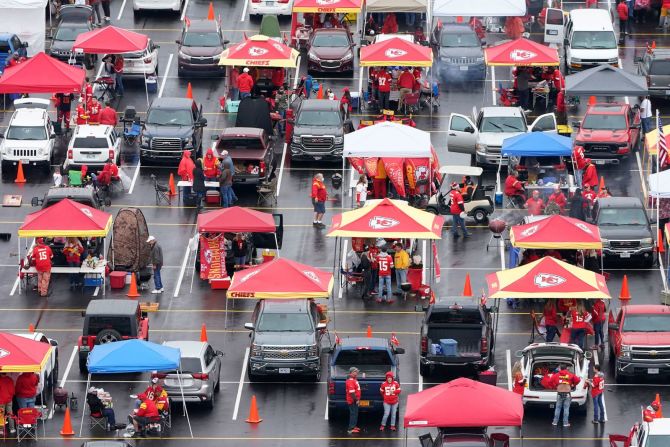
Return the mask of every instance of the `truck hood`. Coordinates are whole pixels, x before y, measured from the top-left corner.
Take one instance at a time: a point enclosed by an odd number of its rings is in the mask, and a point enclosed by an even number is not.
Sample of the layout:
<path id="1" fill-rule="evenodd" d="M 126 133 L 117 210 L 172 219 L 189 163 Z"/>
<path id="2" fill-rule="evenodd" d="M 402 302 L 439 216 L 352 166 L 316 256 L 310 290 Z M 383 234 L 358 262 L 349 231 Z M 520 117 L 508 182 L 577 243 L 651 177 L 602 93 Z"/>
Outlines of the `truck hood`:
<path id="1" fill-rule="evenodd" d="M 483 52 L 481 47 L 442 47 L 439 52 L 439 58 L 442 59 L 461 58 L 459 57 L 468 58 L 479 57 L 483 57 Z"/>
<path id="2" fill-rule="evenodd" d="M 622 332 L 622 343 L 627 345 L 650 346 L 670 346 L 670 332 L 654 332 L 652 333 Z"/>
<path id="3" fill-rule="evenodd" d="M 287 346 L 304 345 L 313 345 L 316 339 L 315 338 L 314 333 L 282 332 L 255 332 L 254 337 L 254 343 L 261 345 Z"/>
<path id="4" fill-rule="evenodd" d="M 626 130 L 599 130 L 581 129 L 576 137 L 576 141 L 585 142 L 591 142 L 626 143 L 628 140 L 628 134 Z"/>
<path id="5" fill-rule="evenodd" d="M 503 141 L 508 138 L 523 134 L 523 132 L 504 132 L 500 133 L 488 132 L 480 132 L 478 136 L 478 142 L 485 145 L 489 146 L 502 147 Z"/>
<path id="6" fill-rule="evenodd" d="M 309 135 L 317 136 L 321 135 L 326 136 L 344 136 L 344 131 L 342 127 L 320 126 L 295 126 L 293 132 L 294 136 L 298 136 Z"/>
<path id="7" fill-rule="evenodd" d="M 211 57 L 219 55 L 223 52 L 223 47 L 194 47 L 182 46 L 179 51 L 184 54 L 189 56 L 200 57 Z"/>
<path id="8" fill-rule="evenodd" d="M 615 240 L 639 240 L 652 237 L 652 233 L 646 225 L 635 226 L 633 225 L 628 225 L 610 226 L 604 225 L 606 226 L 598 226 L 602 239 Z"/>
<path id="9" fill-rule="evenodd" d="M 182 139 L 188 138 L 192 136 L 193 128 L 190 126 L 157 126 L 159 125 L 146 124 L 143 132 L 144 136 L 149 137 L 183 138 Z"/>
<path id="10" fill-rule="evenodd" d="M 71 51 L 74 43 L 74 41 L 53 40 L 51 45 L 50 48 L 51 50 L 64 51 Z"/>
<path id="11" fill-rule="evenodd" d="M 25 149 L 44 148 L 48 147 L 51 140 L 12 140 L 4 139 L 1 147 L 7 149 Z"/>

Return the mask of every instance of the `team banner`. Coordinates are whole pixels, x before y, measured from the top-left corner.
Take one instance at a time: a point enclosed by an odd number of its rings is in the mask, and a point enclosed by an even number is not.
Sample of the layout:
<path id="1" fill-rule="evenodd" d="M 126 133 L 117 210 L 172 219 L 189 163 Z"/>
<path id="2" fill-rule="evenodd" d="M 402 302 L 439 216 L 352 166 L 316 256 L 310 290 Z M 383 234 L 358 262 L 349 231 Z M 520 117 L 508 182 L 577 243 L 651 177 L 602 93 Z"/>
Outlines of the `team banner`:
<path id="1" fill-rule="evenodd" d="M 365 167 L 368 176 L 373 178 L 377 176 L 378 172 L 378 158 L 376 157 L 372 157 L 364 159 Z"/>
<path id="2" fill-rule="evenodd" d="M 214 280 L 226 278 L 227 274 L 225 263 L 225 240 L 222 234 L 211 238 L 200 235 L 200 278 L 204 280 Z"/>
<path id="3" fill-rule="evenodd" d="M 382 160 L 389 179 L 391 181 L 397 192 L 401 197 L 406 197 L 406 194 L 404 182 L 404 173 L 403 169 L 404 159 L 396 157 L 383 157 Z"/>
<path id="4" fill-rule="evenodd" d="M 364 166 L 365 160 L 361 157 L 349 157 L 349 161 L 354 169 L 360 174 L 364 174 Z"/>
<path id="5" fill-rule="evenodd" d="M 428 187 L 430 179 L 430 160 L 426 158 L 405 158 L 405 169 L 410 187 L 414 193 L 418 193 L 427 194 L 429 190 Z"/>
<path id="6" fill-rule="evenodd" d="M 437 247 L 436 243 L 433 240 L 432 244 L 432 248 L 434 260 L 435 278 L 435 282 L 439 284 L 441 277 L 441 269 L 440 264 Z"/>

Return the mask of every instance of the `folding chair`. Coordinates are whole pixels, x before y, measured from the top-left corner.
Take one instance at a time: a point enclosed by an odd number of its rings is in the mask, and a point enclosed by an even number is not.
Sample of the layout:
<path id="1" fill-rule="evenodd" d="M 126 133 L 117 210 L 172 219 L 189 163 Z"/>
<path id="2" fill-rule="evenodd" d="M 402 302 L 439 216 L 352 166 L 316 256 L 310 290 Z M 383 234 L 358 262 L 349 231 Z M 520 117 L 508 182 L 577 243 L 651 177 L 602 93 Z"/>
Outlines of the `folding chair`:
<path id="1" fill-rule="evenodd" d="M 631 444 L 632 439 L 628 436 L 619 434 L 609 434 L 609 443 L 610 447 L 629 447 Z"/>
<path id="2" fill-rule="evenodd" d="M 68 172 L 68 185 L 74 187 L 83 185 L 82 176 L 82 171 L 70 170 Z"/>
<path id="3" fill-rule="evenodd" d="M 106 431 L 108 423 L 107 417 L 103 414 L 99 412 L 89 412 L 89 429 L 93 430 L 96 426 Z"/>
<path id="4" fill-rule="evenodd" d="M 502 433 L 493 433 L 489 436 L 492 442 L 492 446 L 490 447 L 509 447 L 510 439 L 509 435 Z"/>
<path id="5" fill-rule="evenodd" d="M 19 410 L 14 418 L 16 422 L 17 440 L 19 443 L 25 439 L 32 439 L 37 441 L 37 429 L 38 421 L 42 414 L 40 411 L 35 408 L 23 408 Z"/>
<path id="6" fill-rule="evenodd" d="M 419 102 L 420 94 L 419 92 L 414 92 L 412 93 L 406 93 L 403 99 L 404 114 L 407 115 L 407 110 L 409 106 L 410 113 L 416 113 L 418 110 L 418 106 Z"/>
<path id="7" fill-rule="evenodd" d="M 129 145 L 134 145 L 138 138 L 140 134 L 142 129 L 139 117 L 135 117 L 132 122 L 131 126 L 128 129 L 127 125 L 128 121 L 124 121 L 124 125 L 123 134 L 125 143 Z"/>
<path id="8" fill-rule="evenodd" d="M 258 185 L 257 189 L 258 197 L 257 204 L 266 203 L 277 205 L 277 199 L 276 192 L 277 188 L 278 176 L 275 175 L 269 182 L 264 182 Z"/>
<path id="9" fill-rule="evenodd" d="M 153 180 L 156 197 L 156 205 L 160 205 L 163 202 L 168 205 L 171 205 L 171 199 L 168 194 L 169 188 L 166 184 L 160 183 L 157 180 L 154 174 L 151 174 L 151 179 Z"/>
<path id="10" fill-rule="evenodd" d="M 421 447 L 433 447 L 433 439 L 431 433 L 425 433 L 427 434 L 420 435 L 419 438 L 420 443 Z"/>

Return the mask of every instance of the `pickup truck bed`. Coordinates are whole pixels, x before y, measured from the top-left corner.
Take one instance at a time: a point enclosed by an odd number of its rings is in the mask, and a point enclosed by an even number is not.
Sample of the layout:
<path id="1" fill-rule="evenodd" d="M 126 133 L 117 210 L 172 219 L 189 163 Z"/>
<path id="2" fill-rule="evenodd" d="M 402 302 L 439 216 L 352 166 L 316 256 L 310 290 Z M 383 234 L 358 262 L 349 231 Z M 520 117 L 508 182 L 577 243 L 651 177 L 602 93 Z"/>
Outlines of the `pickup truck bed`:
<path id="1" fill-rule="evenodd" d="M 481 346 L 482 330 L 481 326 L 475 325 L 468 328 L 461 326 L 457 328 L 445 326 L 446 327 L 430 327 L 428 331 L 428 336 L 429 344 L 439 344 L 441 339 L 452 339 L 458 341 L 457 350 L 458 356 L 449 356 L 439 355 L 435 356 L 429 353 L 427 357 L 439 357 L 443 361 L 450 361 L 450 359 L 457 362 L 460 357 L 481 357 Z"/>

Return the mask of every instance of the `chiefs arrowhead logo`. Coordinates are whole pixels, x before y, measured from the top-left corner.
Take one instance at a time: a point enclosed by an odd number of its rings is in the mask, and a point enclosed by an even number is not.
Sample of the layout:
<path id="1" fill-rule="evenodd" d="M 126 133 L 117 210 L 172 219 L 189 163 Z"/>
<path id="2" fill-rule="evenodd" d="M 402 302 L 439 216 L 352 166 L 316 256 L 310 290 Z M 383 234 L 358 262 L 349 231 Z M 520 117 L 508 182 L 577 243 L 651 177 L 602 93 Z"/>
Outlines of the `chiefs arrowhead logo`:
<path id="1" fill-rule="evenodd" d="M 93 217 L 92 213 L 89 209 L 85 208 L 81 207 L 83 208 L 80 208 L 80 211 L 87 216 L 91 218 Z"/>
<path id="2" fill-rule="evenodd" d="M 382 216 L 373 216 L 369 221 L 369 228 L 376 230 L 385 230 L 397 226 L 400 222 L 394 219 Z"/>
<path id="3" fill-rule="evenodd" d="M 528 237 L 536 233 L 539 227 L 538 225 L 534 225 L 522 231 L 520 234 L 523 237 Z"/>
<path id="4" fill-rule="evenodd" d="M 248 53 L 250 56 L 255 57 L 259 57 L 264 55 L 268 53 L 270 51 L 268 49 L 253 46 L 249 48 Z"/>
<path id="5" fill-rule="evenodd" d="M 259 273 L 259 270 L 255 270 L 255 271 L 250 272 L 242 277 L 240 280 L 240 284 L 241 283 L 245 282 L 250 279 L 254 276 Z"/>
<path id="6" fill-rule="evenodd" d="M 589 234 L 593 234 L 590 228 L 585 224 L 580 222 L 581 223 L 576 223 L 575 226 L 587 233 Z"/>
<path id="7" fill-rule="evenodd" d="M 545 288 L 554 287 L 564 283 L 566 279 L 560 276 L 554 274 L 544 273 L 538 273 L 534 278 L 534 284 L 540 288 Z"/>
<path id="8" fill-rule="evenodd" d="M 3 358 L 8 356 L 9 354 L 10 356 L 10 352 L 4 349 L 1 349 L 0 347 L 0 358 Z"/>
<path id="9" fill-rule="evenodd" d="M 407 51 L 401 50 L 402 49 L 390 48 L 385 51 L 385 56 L 386 56 L 390 58 L 398 58 L 403 56 L 407 54 Z"/>
<path id="10" fill-rule="evenodd" d="M 319 5 L 332 5 L 340 2 L 338 1 L 340 0 L 316 0 L 316 3 Z"/>
<path id="11" fill-rule="evenodd" d="M 320 279 L 318 277 L 315 272 L 307 270 L 302 271 L 305 275 L 306 276 L 312 280 L 318 283 L 320 283 Z"/>
<path id="12" fill-rule="evenodd" d="M 537 56 L 537 54 L 533 52 L 525 50 L 521 50 L 517 49 L 510 52 L 509 56 L 512 61 L 526 61 L 531 59 Z"/>
<path id="13" fill-rule="evenodd" d="M 427 166 L 420 166 L 416 168 L 415 173 L 415 178 L 417 182 L 419 181 L 423 181 L 428 180 L 429 176 L 429 171 Z"/>

